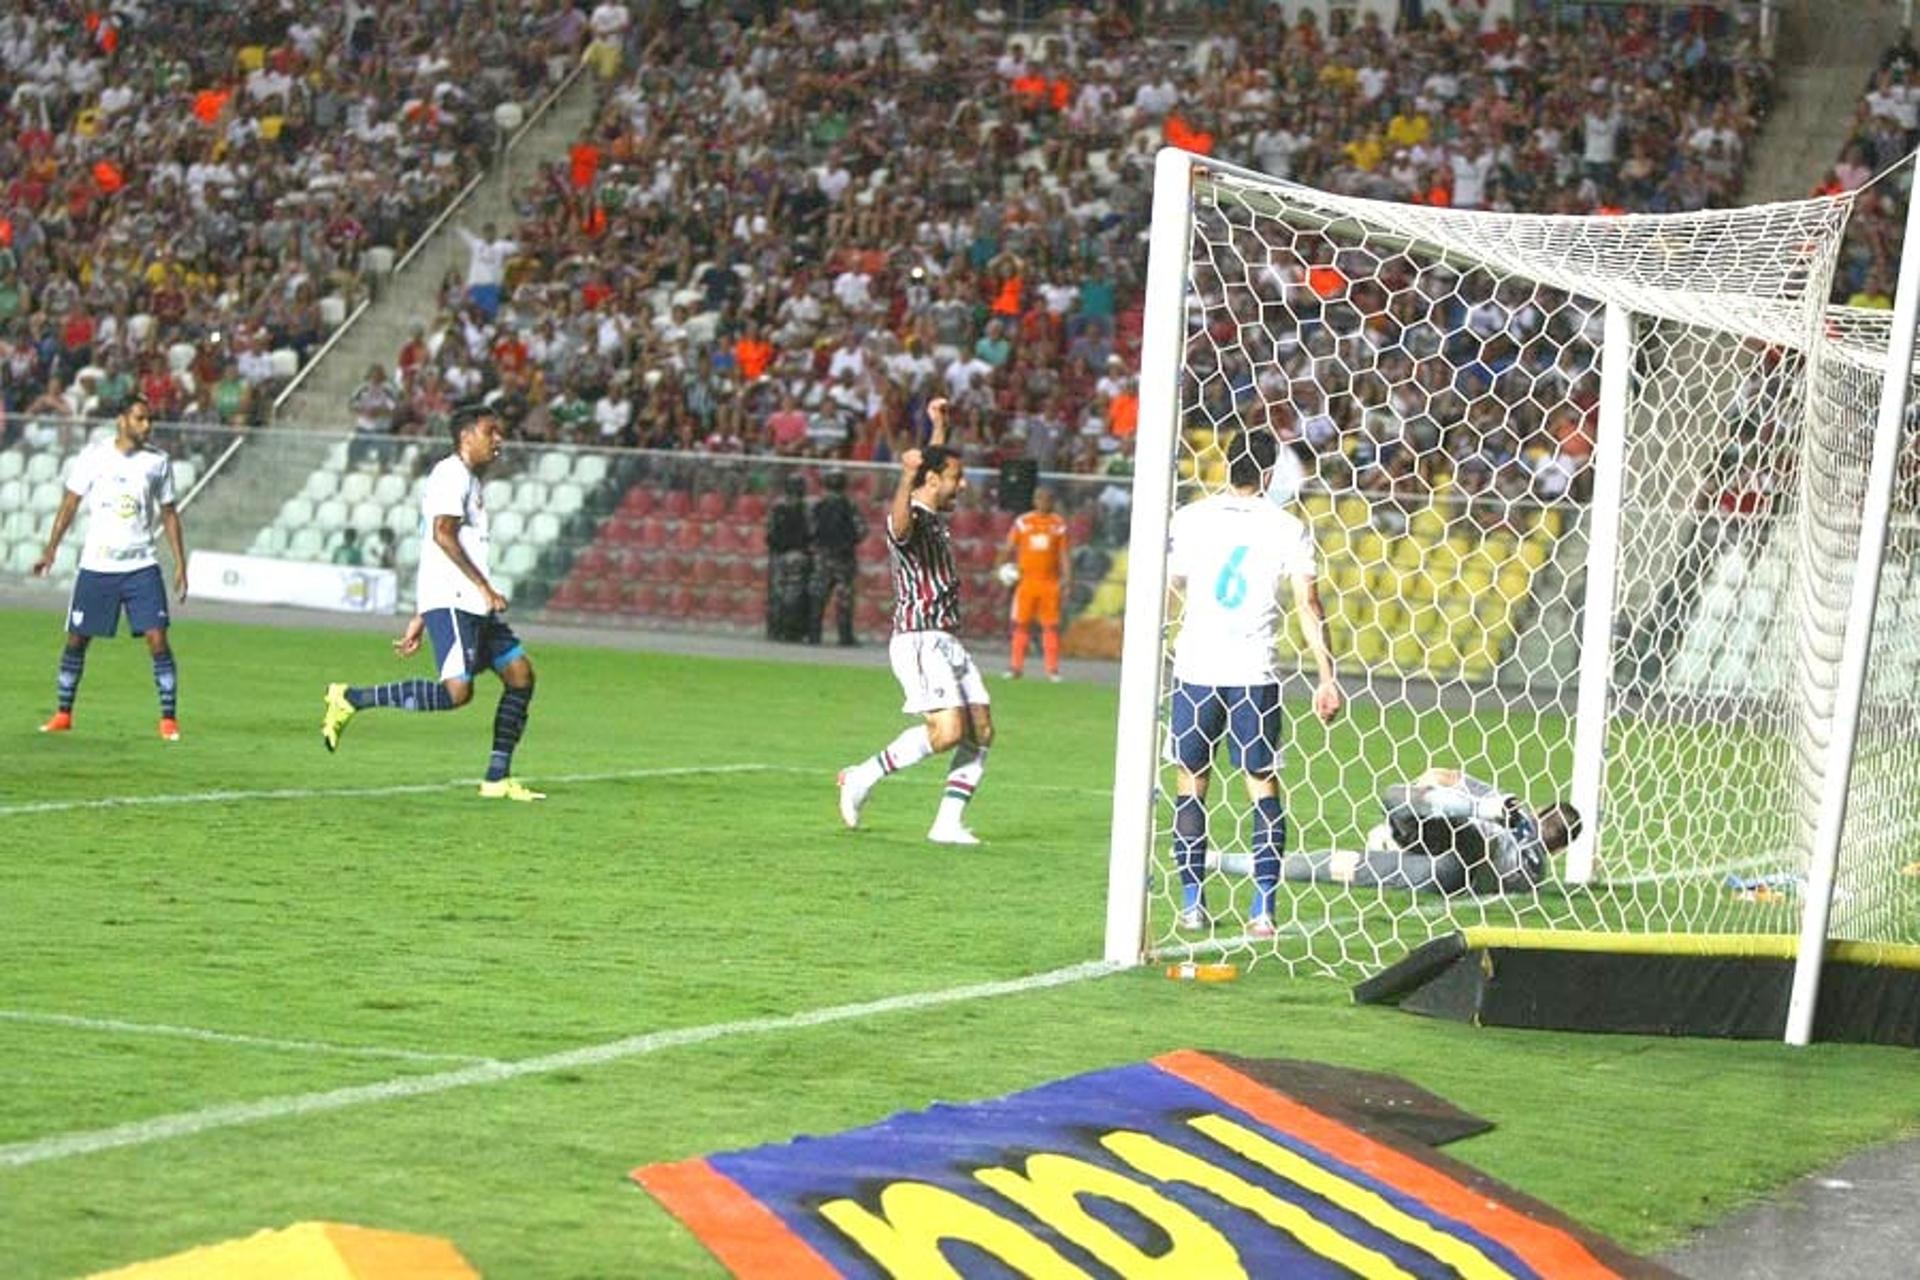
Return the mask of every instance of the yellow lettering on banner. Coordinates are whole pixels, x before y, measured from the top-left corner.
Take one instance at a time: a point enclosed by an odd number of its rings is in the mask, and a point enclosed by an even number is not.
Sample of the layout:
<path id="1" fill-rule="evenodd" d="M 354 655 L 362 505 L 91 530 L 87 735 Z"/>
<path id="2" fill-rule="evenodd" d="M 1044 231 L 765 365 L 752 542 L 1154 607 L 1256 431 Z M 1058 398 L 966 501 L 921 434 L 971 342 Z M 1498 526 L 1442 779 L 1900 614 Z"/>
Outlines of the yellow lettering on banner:
<path id="1" fill-rule="evenodd" d="M 1292 1237 L 1303 1247 L 1342 1266 L 1367 1280 L 1414 1280 L 1390 1258 L 1347 1237 L 1300 1208 L 1228 1171 L 1144 1133 L 1120 1131 L 1103 1136 L 1101 1144 L 1135 1169 L 1160 1181 L 1189 1184 L 1254 1215 Z"/>
<path id="2" fill-rule="evenodd" d="M 1259 1134 L 1223 1116 L 1206 1115 L 1188 1121 L 1192 1128 L 1249 1160 L 1355 1214 L 1384 1233 L 1426 1253 L 1451 1267 L 1463 1280 L 1504 1280 L 1512 1274 L 1468 1241 L 1455 1237 L 1401 1210 L 1370 1188 L 1351 1182 Z"/>
<path id="3" fill-rule="evenodd" d="M 1073 1156 L 1041 1152 L 1027 1159 L 1025 1175 L 1003 1168 L 988 1168 L 974 1174 L 982 1183 L 1026 1209 L 1125 1280 L 1154 1280 L 1204 1276 L 1214 1280 L 1243 1280 L 1246 1274 L 1231 1243 L 1221 1232 L 1192 1211 L 1138 1181 Z M 1171 1240 L 1169 1249 L 1157 1256 L 1147 1254 L 1081 1207 L 1079 1196 L 1095 1196 L 1124 1205 L 1159 1226 Z"/>
<path id="4" fill-rule="evenodd" d="M 945 1188 L 917 1182 L 894 1182 L 880 1194 L 880 1214 L 876 1214 L 848 1198 L 831 1201 L 821 1207 L 820 1214 L 893 1276 L 933 1280 L 961 1280 L 960 1273 L 947 1262 L 940 1249 L 941 1241 L 963 1242 L 977 1247 L 1030 1280 L 1092 1280 L 1084 1272 L 1022 1226 Z"/>

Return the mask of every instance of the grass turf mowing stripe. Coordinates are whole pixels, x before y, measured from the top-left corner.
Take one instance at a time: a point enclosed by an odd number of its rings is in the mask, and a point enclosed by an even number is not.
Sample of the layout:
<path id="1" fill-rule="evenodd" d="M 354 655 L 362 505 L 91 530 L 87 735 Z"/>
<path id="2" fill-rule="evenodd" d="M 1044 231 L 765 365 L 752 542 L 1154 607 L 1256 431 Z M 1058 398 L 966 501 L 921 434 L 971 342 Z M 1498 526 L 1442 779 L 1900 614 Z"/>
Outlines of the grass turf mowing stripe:
<path id="1" fill-rule="evenodd" d="M 421 1062 L 480 1064 L 496 1061 L 485 1056 L 427 1052 L 371 1046 L 356 1046 L 308 1040 L 275 1038 L 164 1024 L 149 1024 L 123 1020 L 17 1010 L 0 1010 L 0 1021 L 71 1028 L 91 1032 L 177 1038 L 291 1052 Z"/>
<path id="2" fill-rule="evenodd" d="M 735 1036 L 775 1033 L 1062 986 L 1113 973 L 1124 967 L 1096 960 L 1023 977 L 882 998 L 854 1004 L 825 1007 L 782 1016 L 754 1018 L 644 1034 L 521 1060 L 481 1063 L 451 1071 L 390 1079 L 372 1084 L 216 1106 L 147 1119 L 105 1129 L 52 1136 L 0 1146 L 0 1168 L 15 1168 L 125 1147 L 138 1146 L 220 1129 L 389 1101 L 608 1063 Z"/>
<path id="3" fill-rule="evenodd" d="M 350 788 L 305 788 L 212 790 L 192 793 L 103 797 L 81 800 L 33 802 L 0 806 L 0 818 L 74 811 L 159 806 L 232 803 L 260 800 L 299 800 L 329 798 L 364 798 L 431 793 L 476 787 L 477 779 L 463 779 L 443 782 Z M 763 772 L 816 772 L 796 766 L 748 763 L 666 767 L 539 777 L 542 784 L 581 784 L 704 775 L 718 775 Z"/>

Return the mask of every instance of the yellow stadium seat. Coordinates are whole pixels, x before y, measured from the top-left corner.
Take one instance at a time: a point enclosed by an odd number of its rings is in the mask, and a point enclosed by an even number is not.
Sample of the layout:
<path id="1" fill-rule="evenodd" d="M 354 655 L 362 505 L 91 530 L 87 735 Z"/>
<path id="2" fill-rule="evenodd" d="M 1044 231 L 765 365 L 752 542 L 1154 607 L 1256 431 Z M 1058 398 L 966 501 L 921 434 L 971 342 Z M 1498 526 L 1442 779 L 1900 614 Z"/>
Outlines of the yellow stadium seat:
<path id="1" fill-rule="evenodd" d="M 1451 674 L 1461 666 L 1461 654 L 1450 644 L 1442 643 L 1428 648 L 1426 656 L 1426 667 L 1432 673 L 1438 675 Z"/>
<path id="2" fill-rule="evenodd" d="M 1194 479 L 1196 472 L 1195 463 L 1191 455 L 1182 455 L 1177 460 L 1176 464 L 1178 477 L 1182 481 L 1190 481 Z"/>
<path id="3" fill-rule="evenodd" d="M 1492 665 L 1483 658 L 1463 655 L 1458 668 L 1460 675 L 1470 680 L 1484 680 L 1491 675 Z"/>
<path id="4" fill-rule="evenodd" d="M 1391 554 L 1393 563 L 1401 568 L 1410 569 L 1420 566 L 1423 558 L 1423 549 L 1420 543 L 1409 536 L 1393 539 Z"/>
<path id="5" fill-rule="evenodd" d="M 1396 634 L 1404 630 L 1407 624 L 1408 613 L 1405 605 L 1396 598 L 1382 597 L 1376 600 L 1374 612 L 1375 623 L 1381 630 Z"/>
<path id="6" fill-rule="evenodd" d="M 1367 527 L 1369 523 L 1369 509 L 1366 501 L 1356 496 L 1348 495 L 1340 498 L 1335 509 L 1336 517 L 1343 526 L 1350 530 L 1355 530 Z"/>
<path id="7" fill-rule="evenodd" d="M 1502 570 L 1495 581 L 1495 590 L 1504 599 L 1510 603 L 1517 603 L 1526 598 L 1530 589 L 1529 574 L 1522 568 L 1509 567 Z"/>
<path id="8" fill-rule="evenodd" d="M 1401 577 L 1400 591 L 1403 598 L 1430 603 L 1436 597 L 1436 581 L 1433 575 L 1423 567 L 1416 566 Z"/>
<path id="9" fill-rule="evenodd" d="M 1409 633 L 1395 637 L 1390 653 L 1392 665 L 1402 672 L 1415 672 L 1425 664 L 1425 648 L 1418 637 Z"/>
<path id="10" fill-rule="evenodd" d="M 1202 480 L 1210 489 L 1224 488 L 1227 480 L 1227 465 L 1224 458 L 1216 454 L 1211 456 L 1203 463 Z"/>
<path id="11" fill-rule="evenodd" d="M 1387 551 L 1385 543 L 1379 534 L 1369 530 L 1360 534 L 1351 543 L 1352 552 L 1359 563 L 1363 566 L 1377 566 L 1385 563 Z"/>
<path id="12" fill-rule="evenodd" d="M 1430 507 L 1414 513 L 1409 522 L 1409 532 L 1412 537 L 1424 543 L 1434 543 L 1442 541 L 1446 535 L 1446 524 L 1443 518 Z"/>
<path id="13" fill-rule="evenodd" d="M 1370 668 L 1380 666 L 1386 654 L 1385 638 L 1379 627 L 1371 626 L 1355 632 L 1352 651 L 1362 665 Z"/>
<path id="14" fill-rule="evenodd" d="M 1530 569 L 1537 569 L 1544 565 L 1549 558 L 1551 549 L 1548 539 L 1538 534 L 1532 534 L 1522 541 L 1519 548 L 1520 559 Z"/>
<path id="15" fill-rule="evenodd" d="M 1302 496 L 1299 501 L 1303 518 L 1315 524 L 1323 520 L 1331 520 L 1334 514 L 1334 506 L 1332 497 L 1325 493 L 1311 493 Z"/>
<path id="16" fill-rule="evenodd" d="M 1213 448 L 1218 438 L 1216 431 L 1210 428 L 1188 428 L 1183 435 L 1189 448 L 1197 454 Z"/>

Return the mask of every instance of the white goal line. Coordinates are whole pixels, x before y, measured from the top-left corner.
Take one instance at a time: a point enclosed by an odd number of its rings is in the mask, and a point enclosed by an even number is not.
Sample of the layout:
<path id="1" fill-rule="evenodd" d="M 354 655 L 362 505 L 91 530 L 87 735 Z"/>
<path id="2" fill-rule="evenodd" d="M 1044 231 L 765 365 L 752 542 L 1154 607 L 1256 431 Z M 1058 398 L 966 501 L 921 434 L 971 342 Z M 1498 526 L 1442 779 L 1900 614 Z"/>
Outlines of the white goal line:
<path id="1" fill-rule="evenodd" d="M 97 1033 L 173 1038 L 299 1053 L 434 1063 L 482 1064 L 496 1060 L 480 1055 L 455 1054 L 272 1037 L 166 1024 L 151 1024 L 118 1019 L 18 1010 L 0 1010 L 0 1022 L 59 1027 Z"/>
<path id="2" fill-rule="evenodd" d="M 809 1010 L 793 1014 L 748 1019 L 642 1034 L 600 1044 L 512 1061 L 485 1061 L 448 1071 L 398 1077 L 370 1084 L 214 1106 L 145 1119 L 103 1129 L 70 1133 L 0 1145 L 0 1168 L 16 1168 L 116 1149 L 150 1144 L 221 1129 L 384 1102 L 599 1065 L 653 1054 L 661 1051 L 747 1035 L 770 1034 L 1063 986 L 1116 972 L 1125 967 L 1096 960 L 1014 979 L 979 983 Z"/>

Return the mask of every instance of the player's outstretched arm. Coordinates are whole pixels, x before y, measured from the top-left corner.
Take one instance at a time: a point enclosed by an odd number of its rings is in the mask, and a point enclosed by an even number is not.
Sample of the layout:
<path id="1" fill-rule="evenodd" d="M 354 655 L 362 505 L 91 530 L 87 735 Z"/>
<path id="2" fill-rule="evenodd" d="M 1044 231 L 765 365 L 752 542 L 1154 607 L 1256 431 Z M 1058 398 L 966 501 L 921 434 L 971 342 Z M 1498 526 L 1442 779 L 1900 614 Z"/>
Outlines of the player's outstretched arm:
<path id="1" fill-rule="evenodd" d="M 1298 574 L 1293 579 L 1293 589 L 1296 609 L 1302 632 L 1313 655 L 1318 675 L 1318 683 L 1314 696 L 1314 711 L 1323 723 L 1330 722 L 1341 709 L 1343 697 L 1336 679 L 1331 651 L 1329 626 L 1317 589 L 1317 577 L 1310 574 Z"/>
<path id="2" fill-rule="evenodd" d="M 55 514 L 53 525 L 42 553 L 32 567 L 32 576 L 46 576 L 52 568 L 59 547 L 78 509 L 80 496 L 67 489 L 63 494 L 61 503 Z"/>
<path id="3" fill-rule="evenodd" d="M 906 539 L 911 529 L 911 501 L 915 479 L 922 461 L 922 452 L 917 448 L 908 448 L 900 453 L 901 471 L 895 493 L 889 505 L 887 521 L 889 536 L 896 542 Z"/>
<path id="4" fill-rule="evenodd" d="M 174 588 L 177 602 L 186 602 L 188 595 L 187 556 L 184 544 L 183 529 L 176 504 L 167 504 L 161 508 L 162 526 L 175 562 Z"/>

